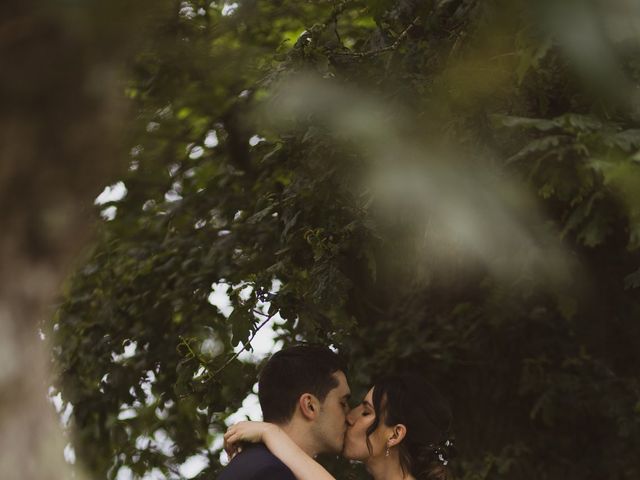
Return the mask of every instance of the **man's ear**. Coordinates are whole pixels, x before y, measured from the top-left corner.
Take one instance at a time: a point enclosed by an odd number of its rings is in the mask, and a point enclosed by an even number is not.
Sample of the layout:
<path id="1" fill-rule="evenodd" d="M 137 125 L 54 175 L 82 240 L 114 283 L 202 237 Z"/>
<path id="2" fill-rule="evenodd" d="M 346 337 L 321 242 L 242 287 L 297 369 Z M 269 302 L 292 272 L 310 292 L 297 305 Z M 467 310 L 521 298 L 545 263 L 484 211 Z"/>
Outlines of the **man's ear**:
<path id="1" fill-rule="evenodd" d="M 391 436 L 388 441 L 388 446 L 391 447 L 398 445 L 405 438 L 406 434 L 406 427 L 402 424 L 398 424 L 393 427 Z"/>
<path id="2" fill-rule="evenodd" d="M 317 416 L 319 412 L 320 408 L 320 404 L 318 400 L 313 394 L 305 393 L 299 397 L 299 407 L 303 417 L 309 420 L 314 420 Z"/>

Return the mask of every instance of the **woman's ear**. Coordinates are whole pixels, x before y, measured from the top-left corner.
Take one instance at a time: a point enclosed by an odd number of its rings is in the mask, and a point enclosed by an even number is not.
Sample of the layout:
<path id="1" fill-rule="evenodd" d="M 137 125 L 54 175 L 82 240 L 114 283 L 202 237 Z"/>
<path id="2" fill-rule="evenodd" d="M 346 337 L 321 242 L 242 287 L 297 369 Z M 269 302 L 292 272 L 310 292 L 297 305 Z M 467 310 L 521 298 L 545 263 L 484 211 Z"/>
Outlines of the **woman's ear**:
<path id="1" fill-rule="evenodd" d="M 305 418 L 309 420 L 314 420 L 317 416 L 320 409 L 320 405 L 317 398 L 313 394 L 305 393 L 299 397 L 298 405 L 303 416 Z"/>
<path id="2" fill-rule="evenodd" d="M 402 442 L 406 435 L 406 427 L 402 424 L 398 424 L 393 427 L 391 436 L 388 442 L 388 446 L 391 447 L 395 446 Z"/>

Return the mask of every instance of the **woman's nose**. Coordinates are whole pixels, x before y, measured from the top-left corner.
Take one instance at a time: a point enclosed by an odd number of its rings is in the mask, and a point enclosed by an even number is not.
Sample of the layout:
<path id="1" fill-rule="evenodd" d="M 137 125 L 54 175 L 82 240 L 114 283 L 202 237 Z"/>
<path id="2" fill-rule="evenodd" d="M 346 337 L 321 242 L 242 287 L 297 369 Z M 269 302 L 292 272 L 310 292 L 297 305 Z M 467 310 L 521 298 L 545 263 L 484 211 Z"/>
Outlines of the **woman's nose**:
<path id="1" fill-rule="evenodd" d="M 353 425 L 353 410 L 351 410 L 346 416 L 346 421 L 349 427 Z"/>

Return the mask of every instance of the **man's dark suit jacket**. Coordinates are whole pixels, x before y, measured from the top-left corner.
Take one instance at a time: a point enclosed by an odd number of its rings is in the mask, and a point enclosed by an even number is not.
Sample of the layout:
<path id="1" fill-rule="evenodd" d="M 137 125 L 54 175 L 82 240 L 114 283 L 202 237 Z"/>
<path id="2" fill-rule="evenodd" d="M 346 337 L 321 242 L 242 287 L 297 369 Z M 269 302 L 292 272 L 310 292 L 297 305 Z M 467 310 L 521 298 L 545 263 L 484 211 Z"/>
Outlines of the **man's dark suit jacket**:
<path id="1" fill-rule="evenodd" d="M 243 451 L 234 457 L 232 460 L 221 473 L 217 480 L 296 480 L 296 478 L 288 467 L 275 456 L 262 444 L 257 444 L 244 447 Z"/>

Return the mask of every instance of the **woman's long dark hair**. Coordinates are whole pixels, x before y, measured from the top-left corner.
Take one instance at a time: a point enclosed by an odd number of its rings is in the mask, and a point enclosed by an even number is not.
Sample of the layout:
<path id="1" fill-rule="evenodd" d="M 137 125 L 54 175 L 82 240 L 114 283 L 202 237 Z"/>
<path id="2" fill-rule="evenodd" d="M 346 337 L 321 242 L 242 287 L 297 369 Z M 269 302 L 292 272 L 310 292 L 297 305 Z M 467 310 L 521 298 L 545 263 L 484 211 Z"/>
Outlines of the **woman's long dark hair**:
<path id="1" fill-rule="evenodd" d="M 404 473 L 409 472 L 418 479 L 431 480 L 449 480 L 453 477 L 447 464 L 454 453 L 451 436 L 452 420 L 452 412 L 447 400 L 431 385 L 419 376 L 406 374 L 385 377 L 377 381 L 373 387 L 373 405 L 375 412 L 375 422 L 367 429 L 367 445 L 371 453 L 371 445 L 368 437 L 375 431 L 381 420 L 387 427 L 402 423 L 406 428 L 406 436 L 398 446 L 401 466 Z"/>

